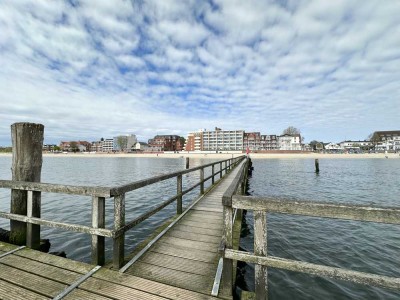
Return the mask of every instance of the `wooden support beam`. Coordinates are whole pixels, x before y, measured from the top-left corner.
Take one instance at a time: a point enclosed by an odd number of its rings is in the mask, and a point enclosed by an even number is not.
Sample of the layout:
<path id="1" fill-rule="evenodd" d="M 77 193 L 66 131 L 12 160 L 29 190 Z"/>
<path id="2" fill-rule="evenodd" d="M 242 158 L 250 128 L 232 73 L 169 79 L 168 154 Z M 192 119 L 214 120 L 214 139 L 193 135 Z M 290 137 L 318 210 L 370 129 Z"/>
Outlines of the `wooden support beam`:
<path id="1" fill-rule="evenodd" d="M 40 218 L 41 212 L 41 197 L 40 192 L 27 191 L 27 217 L 35 217 Z M 26 246 L 33 249 L 38 250 L 40 247 L 40 225 L 36 225 L 31 223 L 26 223 L 27 235 L 26 242 Z"/>
<path id="2" fill-rule="evenodd" d="M 204 194 L 204 168 L 201 168 L 200 171 L 200 193 L 201 195 Z"/>

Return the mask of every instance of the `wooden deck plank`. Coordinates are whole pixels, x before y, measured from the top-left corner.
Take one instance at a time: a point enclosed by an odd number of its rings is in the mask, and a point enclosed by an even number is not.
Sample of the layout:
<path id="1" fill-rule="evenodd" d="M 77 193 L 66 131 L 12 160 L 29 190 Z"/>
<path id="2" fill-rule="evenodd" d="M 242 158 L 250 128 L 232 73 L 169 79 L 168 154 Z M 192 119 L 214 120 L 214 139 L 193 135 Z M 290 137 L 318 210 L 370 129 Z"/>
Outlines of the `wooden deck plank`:
<path id="1" fill-rule="evenodd" d="M 6 281 L 22 288 L 24 288 L 42 295 L 48 297 L 54 297 L 62 291 L 67 287 L 67 285 L 41 277 L 37 275 L 26 272 L 20 270 L 6 265 L 0 264 L 0 279 Z"/>
<path id="2" fill-rule="evenodd" d="M 139 300 L 163 300 L 167 298 L 162 297 L 146 292 L 141 291 L 133 288 L 121 285 L 116 283 L 98 279 L 96 278 L 89 278 L 81 284 L 79 288 L 91 291 L 95 291 L 100 294 L 113 299 L 124 300 L 136 299 Z"/>
<path id="3" fill-rule="evenodd" d="M 214 260 L 215 258 L 215 253 L 207 251 L 192 249 L 185 247 L 178 246 L 174 246 L 169 244 L 162 243 L 158 243 L 150 250 L 153 252 L 170 255 L 174 255 L 179 257 L 186 258 L 199 261 L 210 262 Z"/>
<path id="4" fill-rule="evenodd" d="M 81 299 L 90 300 L 106 300 L 113 299 L 115 298 L 111 298 L 99 295 L 99 294 L 89 292 L 79 289 L 75 289 L 63 299 L 68 300 L 83 300 Z"/>
<path id="5" fill-rule="evenodd" d="M 211 243 L 202 242 L 196 241 L 191 241 L 179 238 L 169 236 L 165 236 L 162 240 L 163 243 L 169 244 L 174 246 L 175 245 L 185 247 L 191 249 L 201 250 L 210 252 L 215 253 L 217 252 L 217 248 L 214 247 L 215 245 Z"/>
<path id="6" fill-rule="evenodd" d="M 190 241 L 197 241 L 215 244 L 219 244 L 220 240 L 221 240 L 221 236 L 216 236 L 190 232 L 178 230 L 175 230 L 168 234 L 168 236 L 169 236 L 187 240 Z"/>
<path id="7" fill-rule="evenodd" d="M 206 262 L 202 262 L 181 257 L 163 254 L 151 252 L 149 252 L 140 259 L 141 262 L 171 269 L 185 272 L 193 274 L 208 276 L 212 276 L 215 268 L 216 262 L 214 263 Z"/>
<path id="8" fill-rule="evenodd" d="M 179 224 L 180 225 L 176 225 L 176 230 L 181 231 L 189 232 L 192 233 L 196 233 L 214 236 L 221 238 L 222 234 L 222 228 L 216 228 L 212 229 L 206 228 L 201 228 L 194 226 L 185 225 Z"/>
<path id="9" fill-rule="evenodd" d="M 42 300 L 51 299 L 51 298 L 41 295 L 21 287 L 0 279 L 0 299 L 15 300 Z"/>
<path id="10" fill-rule="evenodd" d="M 126 273 L 149 279 L 164 283 L 172 286 L 184 288 L 189 290 L 202 292 L 206 294 L 211 294 L 211 286 L 209 276 L 205 276 L 194 274 L 190 274 L 186 272 L 174 270 L 167 268 L 159 267 L 144 263 L 140 262 L 136 262 L 134 265 L 134 268 L 130 268 Z"/>
<path id="11" fill-rule="evenodd" d="M 198 300 L 215 300 L 215 298 L 210 296 L 187 290 L 180 288 L 172 287 L 172 286 L 142 278 L 135 276 L 120 273 L 105 269 L 102 269 L 96 273 L 95 273 L 93 277 L 98 278 L 109 281 L 118 283 L 122 285 L 134 287 L 141 290 L 145 291 L 150 292 L 156 295 L 162 296 L 169 299 L 175 299 Z"/>

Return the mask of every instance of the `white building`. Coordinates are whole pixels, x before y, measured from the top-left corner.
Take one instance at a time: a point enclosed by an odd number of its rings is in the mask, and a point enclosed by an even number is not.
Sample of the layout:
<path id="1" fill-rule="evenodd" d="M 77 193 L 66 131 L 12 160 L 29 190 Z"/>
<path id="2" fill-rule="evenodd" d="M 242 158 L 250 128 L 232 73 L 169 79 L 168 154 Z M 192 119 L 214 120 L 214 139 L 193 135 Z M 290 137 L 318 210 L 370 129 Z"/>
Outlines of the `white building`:
<path id="1" fill-rule="evenodd" d="M 277 141 L 278 149 L 281 150 L 302 150 L 301 143 L 301 138 L 300 134 L 291 135 L 287 134 L 285 134 L 277 137 Z"/>
<path id="2" fill-rule="evenodd" d="M 339 145 L 340 144 L 329 142 L 331 143 L 326 144 L 325 146 L 325 150 L 330 151 L 339 151 L 344 149 Z"/>
<path id="3" fill-rule="evenodd" d="M 214 131 L 207 131 L 205 129 L 202 133 L 202 150 L 207 151 L 243 151 L 244 130 L 230 130 L 232 131 L 223 130 L 216 127 Z"/>
<path id="4" fill-rule="evenodd" d="M 113 151 L 113 147 L 114 141 L 113 139 L 105 139 L 102 143 L 102 151 L 105 152 L 111 152 Z"/>
<path id="5" fill-rule="evenodd" d="M 348 151 L 349 150 L 358 150 L 367 149 L 372 147 L 372 143 L 369 141 L 344 141 L 340 143 L 340 148 L 341 146 L 342 150 Z"/>

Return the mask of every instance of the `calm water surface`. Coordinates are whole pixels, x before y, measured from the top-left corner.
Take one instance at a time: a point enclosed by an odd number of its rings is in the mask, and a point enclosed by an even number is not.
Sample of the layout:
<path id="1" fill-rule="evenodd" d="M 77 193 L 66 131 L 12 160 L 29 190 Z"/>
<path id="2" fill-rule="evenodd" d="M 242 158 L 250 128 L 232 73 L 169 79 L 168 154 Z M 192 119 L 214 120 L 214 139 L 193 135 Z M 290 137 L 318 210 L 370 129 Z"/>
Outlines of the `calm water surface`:
<path id="1" fill-rule="evenodd" d="M 373 223 L 337 220 L 276 214 L 269 214 L 267 218 L 268 234 L 268 254 L 279 257 L 390 276 L 400 277 L 400 226 Z M 295 200 L 305 200 L 326 201 L 340 203 L 353 203 L 365 205 L 400 207 L 400 158 L 398 159 L 320 159 L 320 175 L 314 174 L 314 159 L 289 159 L 253 160 L 254 171 L 250 183 L 250 195 L 264 195 Z M 316 277 L 293 272 L 269 269 L 269 299 L 400 299 L 400 292 Z M 252 213 L 248 212 L 245 219 L 245 225 L 242 235 L 241 246 L 248 250 L 253 251 L 253 222 Z M 247 264 L 244 268 L 245 288 L 254 291 L 254 266 Z"/>
<path id="2" fill-rule="evenodd" d="M 72 185 L 101 186 L 116 186 L 159 175 L 185 169 L 185 158 L 142 158 L 126 157 L 122 158 L 96 157 L 65 157 L 60 156 L 53 157 L 45 156 L 42 169 L 42 182 Z M 82 196 L 42 193 L 42 218 L 49 220 L 59 221 L 74 224 L 91 225 L 91 198 Z M 176 194 L 176 179 L 174 178 L 126 194 L 126 218 L 127 222 L 149 210 L 154 206 Z M 50 239 L 52 246 L 50 251 L 65 251 L 69 258 L 86 262 L 90 262 L 90 255 L 91 239 L 90 235 L 64 231 L 64 230 L 42 227 L 41 237 Z M 126 234 L 126 253 L 132 251 L 137 244 L 143 240 L 156 228 L 176 213 L 176 205 L 172 204 L 137 226 Z M 11 179 L 11 156 L 0 156 L 0 179 Z M 9 212 L 10 202 L 10 190 L 0 189 L 0 210 Z M 106 202 L 106 228 L 113 228 L 113 198 L 108 198 Z M 199 172 L 194 172 L 183 176 L 183 190 L 199 182 Z M 197 188 L 183 197 L 183 203 L 186 207 L 199 193 L 199 189 Z M 214 160 L 204 159 L 190 159 L 190 167 L 212 162 Z M 112 239 L 106 239 L 106 257 L 111 260 L 112 250 Z M 0 227 L 9 229 L 9 220 L 0 219 Z M 208 167 L 205 171 L 205 177 L 210 175 L 212 171 Z M 204 186 L 206 187 L 210 185 L 209 180 Z M 219 170 L 217 165 L 215 171 Z"/>

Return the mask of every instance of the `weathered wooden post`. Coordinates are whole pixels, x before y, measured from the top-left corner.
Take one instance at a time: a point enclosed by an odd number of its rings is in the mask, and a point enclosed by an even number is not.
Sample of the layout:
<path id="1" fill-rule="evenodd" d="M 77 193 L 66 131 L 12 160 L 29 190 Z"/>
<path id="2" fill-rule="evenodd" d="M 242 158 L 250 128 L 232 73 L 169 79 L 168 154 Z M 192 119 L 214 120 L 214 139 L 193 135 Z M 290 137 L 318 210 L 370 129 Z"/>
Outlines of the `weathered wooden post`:
<path id="1" fill-rule="evenodd" d="M 225 249 L 233 249 L 233 214 L 232 201 L 231 197 L 225 197 L 225 194 L 222 199 L 223 205 L 223 217 L 224 223 L 223 234 L 223 238 L 225 246 Z M 222 280 L 221 284 L 223 289 L 229 292 L 229 295 L 232 295 L 233 289 L 233 260 L 227 258 L 223 258 L 223 267 Z"/>
<path id="2" fill-rule="evenodd" d="M 182 174 L 177 176 L 177 196 L 178 194 L 177 203 L 177 214 L 182 214 Z"/>
<path id="3" fill-rule="evenodd" d="M 204 168 L 201 168 L 200 171 L 200 194 L 204 194 Z"/>
<path id="4" fill-rule="evenodd" d="M 125 194 L 121 194 L 114 197 L 114 230 L 118 230 L 125 225 Z M 121 268 L 124 262 L 124 243 L 125 233 L 122 233 L 121 235 L 113 239 L 113 269 L 118 270 Z"/>
<path id="5" fill-rule="evenodd" d="M 44 127 L 42 124 L 27 123 L 15 123 L 11 125 L 12 149 L 12 181 L 23 181 L 40 182 L 41 177 L 42 159 L 42 154 Z M 26 224 L 22 222 L 10 220 L 10 242 L 19 245 L 25 245 L 27 241 L 27 227 L 30 234 L 28 242 L 28 246 L 38 249 L 40 244 L 40 225 Z M 11 205 L 10 212 L 16 214 L 27 216 L 27 191 L 17 190 L 12 190 L 11 195 Z M 31 206 L 29 212 L 31 217 L 40 217 L 41 205 L 41 196 L 40 192 L 30 192 L 30 202 Z"/>
<path id="6" fill-rule="evenodd" d="M 189 157 L 186 157 L 186 169 L 189 169 Z"/>
<path id="7" fill-rule="evenodd" d="M 317 159 L 315 159 L 315 172 L 318 173 L 319 173 L 319 160 Z"/>
<path id="8" fill-rule="evenodd" d="M 224 164 L 225 173 L 226 175 L 228 170 L 227 169 L 227 162 L 225 159 Z"/>
<path id="9" fill-rule="evenodd" d="M 212 173 L 212 184 L 213 186 L 215 182 L 215 178 L 214 171 L 215 173 L 214 167 L 214 163 L 212 166 L 212 171 L 211 169 Z"/>
<path id="10" fill-rule="evenodd" d="M 219 171 L 220 175 L 220 180 L 222 177 L 222 162 L 220 162 L 219 166 L 220 164 L 220 173 Z"/>
<path id="11" fill-rule="evenodd" d="M 105 198 L 103 197 L 92 196 L 92 228 L 105 228 Z M 102 236 L 92 235 L 92 264 L 97 265 L 104 265 L 105 261 L 105 237 Z"/>
<path id="12" fill-rule="evenodd" d="M 266 225 L 267 213 L 262 211 L 254 211 L 254 254 L 258 256 L 267 256 L 267 229 Z M 267 267 L 265 266 L 255 264 L 255 289 L 256 299 L 261 299 L 266 300 L 268 297 L 268 286 Z"/>

